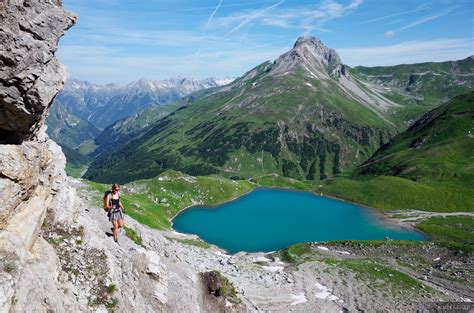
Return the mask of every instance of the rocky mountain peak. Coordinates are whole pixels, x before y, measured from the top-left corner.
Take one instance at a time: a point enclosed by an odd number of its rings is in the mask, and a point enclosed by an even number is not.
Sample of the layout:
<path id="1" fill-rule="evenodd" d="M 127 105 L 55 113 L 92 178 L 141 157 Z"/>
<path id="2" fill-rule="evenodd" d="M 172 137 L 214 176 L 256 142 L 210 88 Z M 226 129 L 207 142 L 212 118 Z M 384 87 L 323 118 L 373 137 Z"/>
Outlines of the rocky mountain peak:
<path id="1" fill-rule="evenodd" d="M 334 65 L 342 63 L 340 58 L 338 54 L 334 49 L 326 47 L 319 38 L 315 37 L 299 37 L 295 43 L 293 49 L 301 51 L 306 50 L 310 51 L 316 55 L 321 57 L 325 60 L 330 64 L 334 64 Z"/>
<path id="2" fill-rule="evenodd" d="M 336 50 L 326 47 L 319 38 L 313 37 L 299 37 L 291 50 L 282 55 L 275 61 L 275 65 L 272 69 L 272 74 L 277 75 L 281 75 L 287 73 L 296 67 L 301 68 L 310 73 L 310 75 L 319 79 L 328 79 L 331 77 L 347 76 L 348 72 L 343 64 Z"/>

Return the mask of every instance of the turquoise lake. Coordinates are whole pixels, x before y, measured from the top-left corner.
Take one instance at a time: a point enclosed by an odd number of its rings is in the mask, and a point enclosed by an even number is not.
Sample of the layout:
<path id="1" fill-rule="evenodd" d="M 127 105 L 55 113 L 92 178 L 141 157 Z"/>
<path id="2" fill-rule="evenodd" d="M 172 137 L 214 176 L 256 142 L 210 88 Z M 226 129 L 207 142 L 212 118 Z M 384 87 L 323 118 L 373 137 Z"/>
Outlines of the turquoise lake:
<path id="1" fill-rule="evenodd" d="M 290 191 L 278 189 L 257 189 L 233 201 L 213 207 L 194 207 L 181 212 L 173 221 L 173 228 L 177 231 L 182 233 L 195 234 L 204 240 L 220 247 L 232 254 L 241 251 L 254 252 L 259 251 L 266 252 L 278 250 L 296 243 L 318 241 L 343 240 L 374 240 L 386 238 L 412 240 L 424 240 L 423 235 L 415 231 L 390 227 L 380 221 L 372 211 L 366 208 L 342 201 L 305 192 Z"/>

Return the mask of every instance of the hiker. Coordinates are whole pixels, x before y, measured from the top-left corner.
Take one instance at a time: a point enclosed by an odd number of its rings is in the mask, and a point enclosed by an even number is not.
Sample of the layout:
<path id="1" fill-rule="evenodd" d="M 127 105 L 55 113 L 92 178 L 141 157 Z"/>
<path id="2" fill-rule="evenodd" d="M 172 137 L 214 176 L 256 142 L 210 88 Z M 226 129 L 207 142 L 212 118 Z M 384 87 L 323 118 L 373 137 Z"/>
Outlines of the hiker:
<path id="1" fill-rule="evenodd" d="M 113 233 L 114 241 L 118 244 L 118 230 L 124 228 L 124 213 L 125 209 L 122 204 L 120 200 L 120 186 L 117 184 L 113 184 L 111 191 L 106 192 L 104 196 L 104 209 L 108 210 L 108 215 L 109 221 L 111 221 L 113 225 Z"/>

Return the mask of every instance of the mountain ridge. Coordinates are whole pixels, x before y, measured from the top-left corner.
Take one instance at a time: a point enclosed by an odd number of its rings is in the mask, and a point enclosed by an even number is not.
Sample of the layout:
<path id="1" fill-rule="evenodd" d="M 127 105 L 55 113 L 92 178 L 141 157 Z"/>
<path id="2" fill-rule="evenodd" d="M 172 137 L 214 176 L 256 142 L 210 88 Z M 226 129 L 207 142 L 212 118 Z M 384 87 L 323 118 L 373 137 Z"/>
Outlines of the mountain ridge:
<path id="1" fill-rule="evenodd" d="M 431 179 L 438 181 L 455 181 L 474 188 L 474 170 L 469 170 L 469 151 L 474 151 L 474 91 L 453 98 L 448 102 L 426 113 L 409 128 L 376 151 L 372 157 L 359 166 L 356 170 L 356 175 L 388 175 L 402 177 L 417 181 Z"/>
<path id="2" fill-rule="evenodd" d="M 176 77 L 162 80 L 142 79 L 125 84 L 112 83 L 106 84 L 97 84 L 73 78 L 69 79 L 66 83 L 64 89 L 58 94 L 57 99 L 59 103 L 67 107 L 68 111 L 81 118 L 92 123 L 97 127 L 103 129 L 121 118 L 125 118 L 150 106 L 157 106 L 174 102 L 189 94 L 203 89 L 217 87 L 232 81 L 232 78 L 224 78 L 222 79 L 210 78 L 199 80 L 191 78 Z"/>
<path id="3" fill-rule="evenodd" d="M 394 108 L 390 113 L 393 119 L 401 125 L 408 126 L 426 112 L 458 95 L 468 92 L 474 88 L 474 56 L 469 56 L 463 59 L 454 61 L 434 62 L 428 62 L 412 64 L 405 64 L 390 66 L 364 67 L 360 66 L 352 68 L 351 72 L 356 79 L 360 79 L 367 88 L 377 87 L 384 96 L 395 102 L 405 105 L 406 109 L 402 110 L 398 108 Z"/>
<path id="4" fill-rule="evenodd" d="M 269 171 L 301 178 L 305 177 L 322 179 L 350 166 L 348 155 L 355 153 L 361 161 L 375 151 L 381 138 L 387 138 L 395 133 L 395 127 L 382 114 L 375 101 L 360 103 L 355 99 L 360 99 L 362 94 L 371 99 L 382 99 L 373 93 L 367 93 L 351 80 L 335 51 L 324 47 L 319 40 L 300 38 L 292 49 L 272 63 L 264 62 L 225 87 L 217 87 L 210 92 L 197 97 L 179 110 L 159 121 L 140 135 L 123 152 L 116 149 L 117 161 L 142 148 L 140 160 L 134 160 L 135 165 L 144 162 L 160 170 L 148 171 L 150 175 L 156 175 L 161 169 L 173 167 L 191 174 L 222 173 L 226 175 L 249 177 L 253 167 L 260 166 L 263 170 L 262 174 Z M 102 167 L 101 162 L 109 163 L 102 155 L 85 176 L 90 178 L 95 166 Z M 240 171 L 242 158 L 247 159 L 249 164 L 245 174 Z M 342 87 L 339 83 L 342 76 L 343 80 L 355 88 Z M 122 166 L 129 174 L 138 170 Z M 183 134 L 181 141 L 176 137 L 178 132 Z"/>
<path id="5" fill-rule="evenodd" d="M 326 47 L 319 39 L 300 37 L 289 51 L 283 54 L 273 62 L 265 62 L 250 70 L 227 86 L 213 88 L 204 93 L 190 95 L 186 103 L 182 102 L 179 109 L 145 129 L 125 138 L 129 146 L 113 149 L 114 163 L 104 151 L 90 167 L 86 177 L 90 179 L 105 178 L 115 163 L 120 163 L 127 179 L 150 178 L 166 169 L 176 169 L 192 175 L 219 174 L 229 177 L 239 177 L 243 178 L 274 173 L 299 179 L 321 180 L 340 172 L 350 170 L 367 159 L 382 145 L 397 133 L 405 129 L 417 112 L 425 112 L 444 99 L 432 98 L 430 103 L 406 101 L 384 85 L 362 79 L 364 71 L 354 70 L 343 64 L 336 51 Z M 474 89 L 474 81 L 467 75 L 465 80 L 452 82 L 456 93 Z M 429 81 L 420 81 L 420 90 L 424 92 L 432 88 Z M 150 170 L 146 173 L 134 164 L 148 164 Z M 474 62 L 468 60 L 461 68 L 474 69 Z M 439 78 L 443 82 L 450 79 L 452 75 Z M 453 65 L 465 61 L 452 61 Z M 435 68 L 441 65 L 429 63 Z M 114 179 L 121 179 L 117 173 Z"/>
<path id="6" fill-rule="evenodd" d="M 91 123 L 80 118 L 69 112 L 66 107 L 56 101 L 50 108 L 46 121 L 47 128 L 46 132 L 50 138 L 60 145 L 67 159 L 66 172 L 68 175 L 78 177 L 82 172 L 87 164 L 91 162 L 92 158 L 88 154 L 89 150 L 93 148 L 95 138 L 102 132 Z"/>
<path id="7" fill-rule="evenodd" d="M 48 126 L 47 132 L 51 139 L 61 145 L 67 145 L 73 148 L 80 146 L 85 141 L 90 140 L 94 140 L 95 137 L 99 135 L 101 131 L 91 123 L 76 116 L 69 112 L 66 107 L 57 102 L 51 106 L 49 113 L 46 119 L 46 123 Z"/>

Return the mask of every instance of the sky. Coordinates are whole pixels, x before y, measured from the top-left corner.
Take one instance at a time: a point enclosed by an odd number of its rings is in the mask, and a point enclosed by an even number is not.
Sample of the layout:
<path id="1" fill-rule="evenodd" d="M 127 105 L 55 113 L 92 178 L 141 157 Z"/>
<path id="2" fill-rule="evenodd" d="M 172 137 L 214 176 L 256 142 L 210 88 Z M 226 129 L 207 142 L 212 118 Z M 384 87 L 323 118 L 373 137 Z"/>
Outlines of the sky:
<path id="1" fill-rule="evenodd" d="M 61 39 L 58 54 L 59 59 L 67 66 L 72 77 L 99 83 L 119 82 L 125 83 L 142 78 L 159 79 L 181 76 L 201 79 L 208 77 L 238 77 L 263 62 L 273 60 L 290 49 L 299 36 L 318 36 L 326 46 L 337 50 L 344 64 L 352 66 L 373 66 L 434 61 L 459 60 L 474 54 L 474 0 L 324 0 L 320 1 L 298 0 L 89 0 L 63 0 L 63 6 L 78 15 L 78 23 Z"/>

